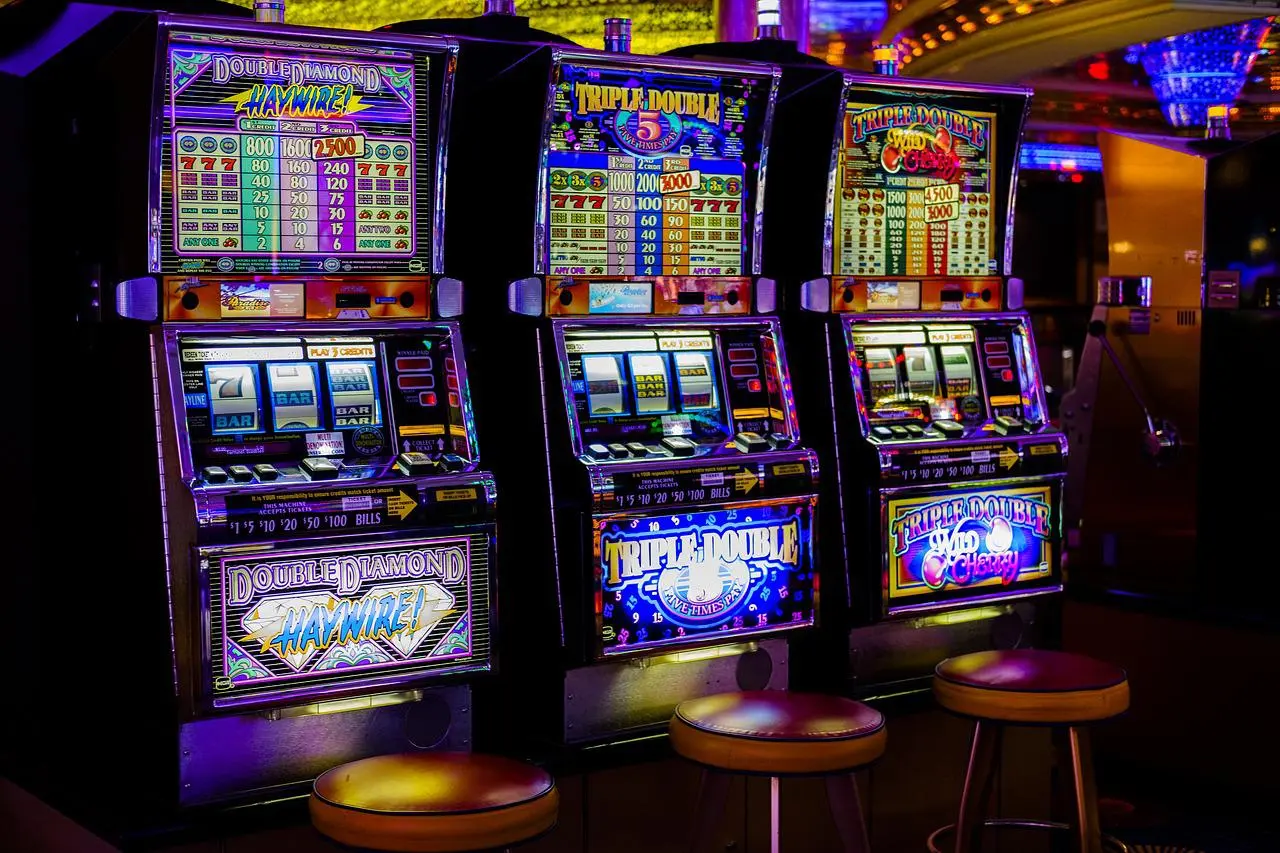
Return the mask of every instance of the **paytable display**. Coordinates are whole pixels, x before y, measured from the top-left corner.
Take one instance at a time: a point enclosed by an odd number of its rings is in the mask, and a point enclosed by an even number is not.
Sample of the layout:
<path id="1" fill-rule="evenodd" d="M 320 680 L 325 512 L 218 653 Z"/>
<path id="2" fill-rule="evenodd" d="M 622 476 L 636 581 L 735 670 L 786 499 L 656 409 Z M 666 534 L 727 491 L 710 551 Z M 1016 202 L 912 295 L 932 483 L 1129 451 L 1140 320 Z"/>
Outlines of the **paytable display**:
<path id="1" fill-rule="evenodd" d="M 549 273 L 553 275 L 737 275 L 744 274 L 754 209 L 748 179 L 755 111 L 765 110 L 768 87 L 760 79 L 719 77 L 633 69 L 606 69 L 564 64 L 556 81 L 548 156 Z"/>
<path id="2" fill-rule="evenodd" d="M 431 159 L 415 153 L 430 150 L 426 80 L 429 58 L 406 51 L 330 52 L 320 46 L 274 45 L 267 39 L 227 40 L 200 34 L 174 33 L 170 38 L 162 150 L 161 212 L 166 224 L 159 254 L 163 272 L 430 272 Z"/>
<path id="3" fill-rule="evenodd" d="M 835 273 L 842 276 L 904 275 L 909 276 L 986 276 L 998 273 L 997 231 L 994 178 L 996 117 L 993 113 L 955 110 L 913 101 L 877 106 L 852 101 L 847 105 L 838 157 L 835 208 Z"/>

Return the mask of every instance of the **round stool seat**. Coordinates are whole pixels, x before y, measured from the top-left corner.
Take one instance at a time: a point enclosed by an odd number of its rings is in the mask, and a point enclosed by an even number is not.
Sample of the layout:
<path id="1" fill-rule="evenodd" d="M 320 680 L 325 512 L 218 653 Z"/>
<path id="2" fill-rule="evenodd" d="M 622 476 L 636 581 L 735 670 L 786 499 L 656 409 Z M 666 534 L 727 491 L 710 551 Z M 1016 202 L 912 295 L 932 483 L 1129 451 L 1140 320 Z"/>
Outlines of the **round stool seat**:
<path id="1" fill-rule="evenodd" d="M 1125 711 L 1129 704 L 1129 689 L 1126 672 L 1122 668 L 1081 655 L 1057 651 L 1021 649 L 1017 650 L 979 652 L 945 660 L 936 667 L 933 687 L 936 698 L 943 707 L 962 715 L 1001 722 L 1070 725 L 1107 719 Z"/>
<path id="2" fill-rule="evenodd" d="M 316 779 L 309 805 L 313 825 L 326 836 L 349 846 L 386 851 L 424 851 L 428 853 L 451 853 L 503 847 L 533 838 L 553 827 L 557 820 L 559 796 L 551 776 L 535 766 L 496 756 L 463 753 L 429 752 L 374 757 L 334 767 Z"/>
<path id="3" fill-rule="evenodd" d="M 670 724 L 671 741 L 677 753 L 700 764 L 723 770 L 774 775 L 818 775 L 848 771 L 870 764 L 884 754 L 886 738 L 883 714 L 865 705 L 842 697 L 779 691 L 749 691 L 714 695 L 683 702 L 677 707 Z"/>

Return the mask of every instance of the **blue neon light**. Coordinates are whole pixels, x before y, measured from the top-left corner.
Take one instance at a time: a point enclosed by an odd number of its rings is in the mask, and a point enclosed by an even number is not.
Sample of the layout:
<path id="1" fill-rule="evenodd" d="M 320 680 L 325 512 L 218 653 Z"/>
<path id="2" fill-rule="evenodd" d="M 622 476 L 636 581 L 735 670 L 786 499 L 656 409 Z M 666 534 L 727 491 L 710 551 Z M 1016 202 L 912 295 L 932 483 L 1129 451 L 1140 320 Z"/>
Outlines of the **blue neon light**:
<path id="1" fill-rule="evenodd" d="M 1020 159 L 1020 168 L 1028 170 L 1044 170 L 1070 172 L 1102 172 L 1102 161 L 1099 149 L 1095 146 L 1039 143 L 1024 143 L 1021 148 Z"/>
<path id="2" fill-rule="evenodd" d="M 1176 128 L 1207 125 L 1207 109 L 1212 106 L 1233 104 L 1239 96 L 1272 22 L 1272 18 L 1260 18 L 1230 25 L 1173 36 L 1131 47 L 1125 57 L 1132 63 L 1140 63 L 1147 74 L 1167 121 Z"/>
<path id="3" fill-rule="evenodd" d="M 829 33 L 874 35 L 879 33 L 888 16 L 886 0 L 811 0 L 809 5 L 810 19 L 810 31 L 816 33 Z"/>

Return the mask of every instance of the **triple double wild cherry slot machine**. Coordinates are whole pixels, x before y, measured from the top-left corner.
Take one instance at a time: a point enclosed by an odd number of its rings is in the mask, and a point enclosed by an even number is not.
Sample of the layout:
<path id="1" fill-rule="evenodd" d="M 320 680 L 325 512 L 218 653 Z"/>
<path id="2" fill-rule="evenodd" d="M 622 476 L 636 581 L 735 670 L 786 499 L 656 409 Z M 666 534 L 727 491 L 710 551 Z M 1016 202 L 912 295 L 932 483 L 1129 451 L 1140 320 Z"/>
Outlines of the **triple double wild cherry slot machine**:
<path id="1" fill-rule="evenodd" d="M 456 45 L 444 39 L 264 26 L 225 20 L 120 13 L 106 17 L 47 72 L 49 94 L 91 68 L 99 74 L 91 96 L 65 105 L 77 136 L 53 142 L 71 192 L 92 178 L 76 169 L 106 160 L 105 196 L 85 196 L 83 258 L 92 259 L 99 320 L 85 339 L 78 382 L 113 451 L 113 474 L 83 537 L 62 537 L 68 575 L 47 580 L 75 588 L 129 623 L 113 639 L 101 634 L 80 670 L 112 723 L 99 732 L 95 714 L 86 741 L 107 754 L 119 747 L 157 790 L 132 798 L 134 808 L 271 798 L 347 759 L 437 745 L 464 750 L 470 743 L 468 678 L 489 668 L 494 481 L 480 466 L 456 311 L 461 283 L 440 276 L 444 149 Z"/>
<path id="2" fill-rule="evenodd" d="M 512 653 L 529 661 L 508 670 L 510 681 L 548 698 L 520 708 L 526 725 L 542 711 L 545 732 L 572 746 L 608 742 L 660 729 L 683 698 L 742 687 L 786 687 L 787 633 L 813 625 L 818 588 L 812 551 L 817 497 L 815 454 L 802 445 L 770 282 L 758 279 L 758 217 L 776 73 L 769 65 L 697 62 L 556 47 L 552 48 L 551 76 L 537 185 L 533 275 L 509 284 L 510 337 L 530 352 L 524 382 L 542 389 L 541 447 L 529 449 L 521 476 L 502 475 L 523 511 L 511 515 L 526 550 L 505 583 L 529 591 L 503 618 Z M 505 443 L 530 441 L 509 426 Z M 558 667 L 547 662 L 546 649 L 558 649 Z"/>
<path id="3" fill-rule="evenodd" d="M 846 75 L 831 166 L 824 276 L 799 283 L 794 326 L 805 366 L 800 411 L 832 432 L 823 436 L 840 498 L 824 532 L 824 566 L 845 568 L 848 642 L 838 655 L 853 689 L 867 696 L 922 683 L 939 659 L 965 651 L 1044 642 L 1053 634 L 1052 609 L 1042 595 L 1060 591 L 1061 504 L 1067 441 L 1049 420 L 1030 321 L 1008 284 L 1016 164 L 1030 91 Z"/>

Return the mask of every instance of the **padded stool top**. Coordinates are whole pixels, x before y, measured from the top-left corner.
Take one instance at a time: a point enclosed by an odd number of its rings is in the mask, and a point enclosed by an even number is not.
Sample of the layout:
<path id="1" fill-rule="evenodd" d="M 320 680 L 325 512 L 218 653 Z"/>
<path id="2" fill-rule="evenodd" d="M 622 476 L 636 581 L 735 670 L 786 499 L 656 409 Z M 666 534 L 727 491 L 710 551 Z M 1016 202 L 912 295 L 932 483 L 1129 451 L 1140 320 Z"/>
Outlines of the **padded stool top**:
<path id="1" fill-rule="evenodd" d="M 981 652 L 946 659 L 935 668 L 934 694 L 945 708 L 967 716 L 1005 722 L 1072 724 L 1106 719 L 1127 710 L 1129 691 L 1126 672 L 1120 667 L 1082 655 L 1050 650 L 1019 649 Z"/>
<path id="2" fill-rule="evenodd" d="M 865 705 L 842 697 L 782 691 L 750 691 L 714 695 L 687 701 L 678 705 L 670 725 L 673 746 L 679 754 L 699 763 L 720 769 L 774 775 L 819 775 L 846 771 L 872 763 L 884 753 L 886 739 L 883 714 Z"/>
<path id="3" fill-rule="evenodd" d="M 367 849 L 394 851 L 466 851 L 502 847 L 535 837 L 555 825 L 558 812 L 558 796 L 552 776 L 535 766 L 497 756 L 464 753 L 426 752 L 372 757 L 333 768 L 316 779 L 310 802 L 312 821 L 320 832 L 342 843 Z"/>

